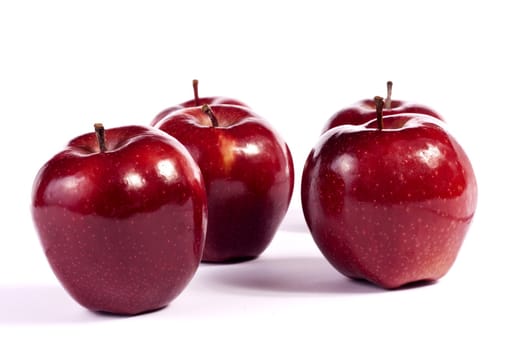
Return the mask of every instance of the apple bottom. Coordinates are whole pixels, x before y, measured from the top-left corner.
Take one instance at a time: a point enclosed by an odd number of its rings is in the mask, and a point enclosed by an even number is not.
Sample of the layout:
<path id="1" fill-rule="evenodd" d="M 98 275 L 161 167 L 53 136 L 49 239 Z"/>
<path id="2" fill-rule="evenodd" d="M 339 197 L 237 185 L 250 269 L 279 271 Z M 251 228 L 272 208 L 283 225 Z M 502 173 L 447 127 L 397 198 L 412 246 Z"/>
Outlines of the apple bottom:
<path id="1" fill-rule="evenodd" d="M 197 231 L 201 229 L 195 225 L 194 211 L 190 201 L 184 206 L 165 205 L 153 213 L 146 212 L 116 219 L 74 213 L 66 209 L 54 206 L 44 207 L 34 211 L 36 222 L 40 222 L 41 240 L 46 255 L 55 274 L 69 294 L 80 304 L 90 310 L 117 314 L 132 315 L 151 311 L 162 308 L 179 295 L 192 278 L 198 266 L 203 243 L 200 235 L 192 233 L 192 227 Z M 186 232 L 192 234 L 179 234 L 175 232 Z M 171 219 L 177 214 L 177 220 Z"/>
<path id="2" fill-rule="evenodd" d="M 367 280 L 386 289 L 394 289 L 413 282 L 426 281 L 436 281 L 447 273 L 456 258 L 470 224 L 472 217 L 456 217 L 431 207 L 408 208 L 402 204 L 383 206 L 360 202 L 359 205 L 348 205 L 339 220 L 327 221 L 312 217 L 312 231 L 314 240 L 325 257 L 339 272 L 350 278 Z"/>
<path id="3" fill-rule="evenodd" d="M 202 262 L 209 263 L 231 263 L 247 261 L 257 258 L 270 244 L 287 210 L 287 202 L 282 200 L 280 193 L 289 189 L 287 183 L 277 184 L 264 193 L 239 181 L 225 181 L 215 180 L 207 189 L 209 198 L 208 207 L 208 228 Z"/>

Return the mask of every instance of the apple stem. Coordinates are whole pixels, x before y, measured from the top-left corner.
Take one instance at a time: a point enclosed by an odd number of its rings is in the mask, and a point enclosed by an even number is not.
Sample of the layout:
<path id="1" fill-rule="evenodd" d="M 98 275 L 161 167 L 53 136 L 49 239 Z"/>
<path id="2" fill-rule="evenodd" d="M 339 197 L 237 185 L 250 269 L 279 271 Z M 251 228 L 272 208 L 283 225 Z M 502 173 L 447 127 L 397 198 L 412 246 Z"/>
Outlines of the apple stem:
<path id="1" fill-rule="evenodd" d="M 209 105 L 208 104 L 204 104 L 201 109 L 203 112 L 207 114 L 209 118 L 212 123 L 212 127 L 218 127 L 218 121 L 213 111 Z"/>
<path id="2" fill-rule="evenodd" d="M 94 126 L 95 131 L 99 146 L 100 152 L 103 153 L 107 151 L 105 136 L 105 131 L 104 127 L 102 123 L 95 123 Z"/>
<path id="3" fill-rule="evenodd" d="M 393 82 L 391 81 L 387 81 L 387 96 L 384 102 L 384 108 L 389 109 L 391 108 L 391 101 Z"/>
<path id="4" fill-rule="evenodd" d="M 193 84 L 194 100 L 195 106 L 199 106 L 200 104 L 199 96 L 198 91 L 198 80 L 196 79 L 193 80 Z"/>
<path id="5" fill-rule="evenodd" d="M 383 129 L 383 116 L 384 100 L 383 98 L 379 96 L 375 96 L 374 100 L 376 105 L 376 116 L 378 125 L 378 129 L 381 130 Z"/>

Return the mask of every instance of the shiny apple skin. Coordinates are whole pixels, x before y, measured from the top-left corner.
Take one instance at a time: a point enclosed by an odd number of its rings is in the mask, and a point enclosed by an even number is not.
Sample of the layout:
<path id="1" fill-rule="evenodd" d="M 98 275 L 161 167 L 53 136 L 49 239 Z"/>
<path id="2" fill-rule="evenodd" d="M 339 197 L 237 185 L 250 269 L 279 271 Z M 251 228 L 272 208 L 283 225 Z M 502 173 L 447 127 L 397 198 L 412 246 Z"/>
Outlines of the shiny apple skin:
<path id="1" fill-rule="evenodd" d="M 329 118 L 322 130 L 322 133 L 332 128 L 342 125 L 361 125 L 370 121 L 376 119 L 376 105 L 374 99 L 364 99 L 352 105 L 337 112 Z M 444 121 L 443 117 L 438 113 L 429 107 L 419 104 L 411 102 L 399 100 L 391 100 L 391 108 L 383 108 L 383 115 L 385 116 L 403 113 L 413 113 L 429 115 L 439 120 Z"/>
<path id="2" fill-rule="evenodd" d="M 249 108 L 246 104 L 242 102 L 232 98 L 221 96 L 214 96 L 210 97 L 199 98 L 198 103 L 194 100 L 196 99 L 189 100 L 179 105 L 167 108 L 154 117 L 154 118 L 149 125 L 156 126 L 164 118 L 177 111 L 183 109 L 191 107 L 199 107 L 205 104 L 211 105 L 218 104 L 222 104 L 242 106 L 248 108 Z"/>
<path id="3" fill-rule="evenodd" d="M 38 172 L 33 187 L 31 212 L 45 253 L 54 273 L 65 288 L 76 301 L 90 310 L 129 315 L 150 311 L 164 307 L 182 291 L 192 278 L 199 264 L 203 251 L 207 218 L 207 210 L 204 184 L 200 170 L 184 147 L 170 136 L 151 127 L 130 126 L 106 130 L 107 152 L 101 153 L 94 133 L 83 135 L 72 140 L 65 149 L 49 160 Z"/>
<path id="4" fill-rule="evenodd" d="M 230 105 L 210 105 L 220 125 L 213 128 L 209 117 L 198 107 L 181 110 L 162 120 L 157 127 L 173 136 L 186 146 L 200 167 L 205 181 L 208 200 L 209 217 L 207 237 L 202 261 L 219 263 L 244 261 L 258 257 L 269 245 L 287 211 L 293 190 L 294 176 L 292 156 L 285 142 L 267 122 L 248 108 Z"/>
<path id="5" fill-rule="evenodd" d="M 477 185 L 473 169 L 467 155 L 455 139 L 446 131 L 443 123 L 429 116 L 413 114 L 384 117 L 385 128 L 380 132 L 375 121 L 359 126 L 340 126 L 325 132 L 307 159 L 303 172 L 301 194 L 305 218 L 314 240 L 328 261 L 345 276 L 368 280 L 386 289 L 397 288 L 411 282 L 437 280 L 446 274 L 455 260 L 474 215 L 477 201 Z"/>

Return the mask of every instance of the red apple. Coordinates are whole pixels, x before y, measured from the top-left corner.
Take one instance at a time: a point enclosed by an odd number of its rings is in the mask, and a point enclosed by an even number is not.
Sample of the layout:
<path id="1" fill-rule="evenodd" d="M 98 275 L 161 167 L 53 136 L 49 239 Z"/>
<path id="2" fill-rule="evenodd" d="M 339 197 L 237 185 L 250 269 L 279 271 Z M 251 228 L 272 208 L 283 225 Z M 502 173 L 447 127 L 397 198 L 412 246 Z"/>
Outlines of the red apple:
<path id="1" fill-rule="evenodd" d="M 294 178 L 292 158 L 286 143 L 264 119 L 248 108 L 232 105 L 206 105 L 177 111 L 161 121 L 157 127 L 173 136 L 185 145 L 200 167 L 205 181 L 208 201 L 209 219 L 203 261 L 210 262 L 225 262 L 242 261 L 255 258 L 261 254 L 270 243 L 288 208 L 293 190 Z"/>
<path id="2" fill-rule="evenodd" d="M 355 103 L 352 105 L 337 112 L 329 118 L 322 131 L 322 133 L 336 126 L 349 124 L 352 125 L 360 125 L 368 122 L 376 118 L 376 106 L 373 99 L 365 99 Z M 392 81 L 387 81 L 387 97 L 384 104 L 383 116 L 404 113 L 414 113 L 425 114 L 443 121 L 443 118 L 434 110 L 424 105 L 412 102 L 391 99 L 392 89 Z"/>
<path id="3" fill-rule="evenodd" d="M 444 123 L 427 115 L 406 113 L 382 117 L 379 110 L 378 119 L 358 126 L 348 125 L 336 127 L 323 134 L 306 161 L 302 179 L 302 201 L 305 219 L 315 241 L 323 254 L 336 269 L 348 277 L 368 280 L 386 289 L 399 287 L 411 282 L 437 280 L 447 272 L 455 260 L 475 212 L 477 200 L 477 186 L 472 166 L 463 149 L 447 130 Z"/>
<path id="4" fill-rule="evenodd" d="M 242 106 L 249 107 L 241 101 L 227 97 L 221 96 L 203 97 L 205 98 L 199 97 L 198 88 L 198 80 L 194 78 L 193 83 L 194 98 L 175 106 L 166 109 L 162 111 L 152 120 L 151 125 L 154 126 L 159 123 L 159 121 L 168 116 L 172 113 L 181 109 L 192 107 L 197 107 L 201 106 L 205 104 L 211 105 L 216 104 L 229 104 Z"/>
<path id="5" fill-rule="evenodd" d="M 44 250 L 52 269 L 69 294 L 79 303 L 88 309 L 119 314 L 136 314 L 164 307 L 182 291 L 192 278 L 199 264 L 203 252 L 207 214 L 205 188 L 200 170 L 185 148 L 169 135 L 150 127 L 130 126 L 104 130 L 100 124 L 96 124 L 96 133 L 85 134 L 70 141 L 66 148 L 50 159 L 39 171 L 34 182 L 32 198 L 32 215 Z"/>

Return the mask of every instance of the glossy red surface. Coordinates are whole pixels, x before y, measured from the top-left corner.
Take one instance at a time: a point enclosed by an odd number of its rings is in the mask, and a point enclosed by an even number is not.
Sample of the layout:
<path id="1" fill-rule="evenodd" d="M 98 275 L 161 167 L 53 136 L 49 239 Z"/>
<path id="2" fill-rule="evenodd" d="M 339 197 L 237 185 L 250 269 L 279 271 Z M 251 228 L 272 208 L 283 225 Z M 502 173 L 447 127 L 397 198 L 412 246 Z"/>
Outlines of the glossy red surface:
<path id="1" fill-rule="evenodd" d="M 88 309 L 123 314 L 135 314 L 160 308 L 166 305 L 182 291 L 194 274 L 201 258 L 204 244 L 207 215 L 205 192 L 201 172 L 184 147 L 170 136 L 150 127 L 132 126 L 106 130 L 107 151 L 101 154 L 95 133 L 83 135 L 71 141 L 63 151 L 57 154 L 44 165 L 36 176 L 33 189 L 32 214 L 44 251 L 55 274 L 72 297 Z"/>
<path id="2" fill-rule="evenodd" d="M 322 133 L 332 128 L 342 125 L 360 125 L 376 119 L 376 105 L 374 99 L 364 99 L 352 105 L 337 112 L 329 118 L 322 130 Z M 442 116 L 432 109 L 426 106 L 420 104 L 398 100 L 391 100 L 391 108 L 383 108 L 383 115 L 385 116 L 403 113 L 415 113 L 428 115 L 436 118 L 440 120 L 443 120 Z"/>
<path id="3" fill-rule="evenodd" d="M 182 109 L 193 107 L 197 107 L 201 106 L 205 104 L 212 105 L 222 104 L 231 105 L 236 105 L 245 107 L 249 107 L 245 104 L 235 99 L 230 98 L 221 96 L 215 96 L 211 97 L 198 98 L 198 104 L 195 99 L 189 100 L 179 105 L 174 106 L 166 109 L 162 111 L 151 121 L 150 125 L 155 126 L 163 119 L 167 117 L 173 113 L 178 111 Z"/>
<path id="4" fill-rule="evenodd" d="M 455 139 L 446 132 L 444 124 L 429 116 L 413 114 L 384 117 L 384 130 L 377 130 L 375 121 L 359 126 L 340 126 L 327 131 L 309 155 L 305 165 L 302 180 L 302 200 L 305 217 L 314 239 L 322 252 L 334 267 L 348 277 L 366 279 L 385 288 L 394 288 L 419 280 L 437 280 L 445 274 L 454 262 L 474 214 L 477 201 L 477 185 L 472 167 L 467 156 Z"/>
<path id="5" fill-rule="evenodd" d="M 158 127 L 176 138 L 187 147 L 201 169 L 206 185 L 209 209 L 209 222 L 203 260 L 213 262 L 238 261 L 254 258 L 260 255 L 268 246 L 287 211 L 293 190 L 294 178 L 292 157 L 285 142 L 263 118 L 254 114 L 251 110 L 240 106 L 210 105 L 219 123 L 218 127 L 213 127 L 209 117 L 198 107 L 182 110 L 161 121 Z"/>

